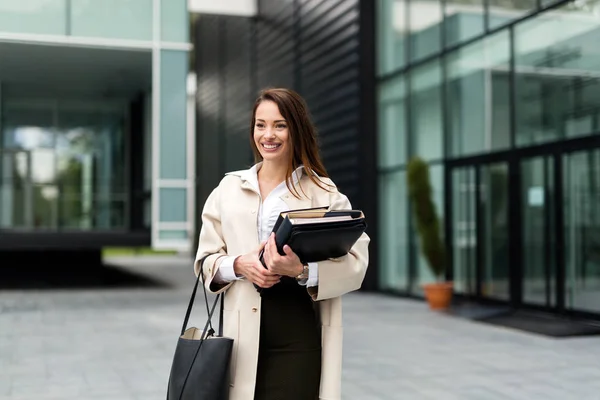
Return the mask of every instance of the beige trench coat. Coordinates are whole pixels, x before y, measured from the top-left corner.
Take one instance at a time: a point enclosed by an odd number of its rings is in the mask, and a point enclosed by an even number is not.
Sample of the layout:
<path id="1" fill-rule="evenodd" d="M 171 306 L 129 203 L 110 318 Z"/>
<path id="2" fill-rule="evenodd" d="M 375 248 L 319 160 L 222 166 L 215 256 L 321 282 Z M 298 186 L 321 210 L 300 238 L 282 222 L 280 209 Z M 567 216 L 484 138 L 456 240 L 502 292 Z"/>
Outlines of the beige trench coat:
<path id="1" fill-rule="evenodd" d="M 259 346 L 261 298 L 251 282 L 244 280 L 235 281 L 225 286 L 212 283 L 221 258 L 227 255 L 241 255 L 253 251 L 258 245 L 257 217 L 261 197 L 249 182 L 244 180 L 241 171 L 227 174 L 209 196 L 205 204 L 202 215 L 202 226 L 194 268 L 195 274 L 199 273 L 199 260 L 208 253 L 204 266 L 207 289 L 216 294 L 226 290 L 224 312 L 224 336 L 235 339 L 231 363 L 230 400 L 253 400 L 257 369 Z M 360 288 L 367 270 L 369 237 L 364 233 L 347 256 L 318 263 L 318 287 L 307 288 L 313 300 L 319 303 L 322 332 L 322 363 L 320 400 L 341 400 L 342 346 L 342 295 Z M 347 197 L 334 188 L 329 192 L 319 188 L 304 173 L 299 182 L 305 193 L 300 200 L 288 191 L 281 198 L 292 209 L 327 206 L 331 209 L 346 209 L 351 207 Z M 333 184 L 330 179 L 320 178 L 326 183 Z"/>

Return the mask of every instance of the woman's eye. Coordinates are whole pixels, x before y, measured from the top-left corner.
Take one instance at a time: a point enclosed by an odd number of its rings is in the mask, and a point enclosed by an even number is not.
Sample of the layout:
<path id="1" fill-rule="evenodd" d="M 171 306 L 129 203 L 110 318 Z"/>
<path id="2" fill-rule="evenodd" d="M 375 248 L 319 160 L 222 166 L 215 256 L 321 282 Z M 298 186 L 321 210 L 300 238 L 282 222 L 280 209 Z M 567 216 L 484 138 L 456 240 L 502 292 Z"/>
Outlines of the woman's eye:
<path id="1" fill-rule="evenodd" d="M 286 127 L 286 125 L 284 124 L 278 124 L 276 127 L 279 129 L 285 129 Z"/>
<path id="2" fill-rule="evenodd" d="M 257 126 L 255 127 L 262 128 L 264 127 L 264 125 L 259 123 L 255 125 Z"/>

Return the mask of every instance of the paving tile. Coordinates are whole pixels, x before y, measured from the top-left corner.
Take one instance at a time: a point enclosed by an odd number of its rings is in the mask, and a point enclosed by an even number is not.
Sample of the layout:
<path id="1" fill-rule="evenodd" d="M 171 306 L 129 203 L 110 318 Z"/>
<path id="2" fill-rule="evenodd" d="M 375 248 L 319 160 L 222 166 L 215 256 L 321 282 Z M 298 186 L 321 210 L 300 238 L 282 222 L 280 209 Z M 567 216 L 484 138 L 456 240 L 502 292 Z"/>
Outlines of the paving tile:
<path id="1" fill-rule="evenodd" d="M 373 294 L 354 293 L 344 298 L 344 359 L 343 386 L 344 400 L 454 400 L 539 400 L 597 400 L 600 392 L 600 336 L 557 340 L 472 322 L 429 311 L 423 302 Z M 69 400 L 74 399 L 105 400 L 164 400 L 170 364 L 191 288 L 191 262 L 177 257 L 153 259 L 143 258 L 116 260 L 133 273 L 140 273 L 170 283 L 170 288 L 18 291 L 0 292 L 0 393 L 0 400 Z M 195 321 L 204 320 L 200 299 L 191 318 Z"/>

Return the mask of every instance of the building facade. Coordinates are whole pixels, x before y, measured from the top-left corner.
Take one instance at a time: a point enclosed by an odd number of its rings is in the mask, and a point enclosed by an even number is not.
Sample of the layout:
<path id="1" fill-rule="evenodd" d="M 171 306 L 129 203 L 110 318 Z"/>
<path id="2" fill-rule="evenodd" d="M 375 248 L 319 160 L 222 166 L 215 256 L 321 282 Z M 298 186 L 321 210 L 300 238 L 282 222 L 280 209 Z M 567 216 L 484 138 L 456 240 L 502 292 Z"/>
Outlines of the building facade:
<path id="1" fill-rule="evenodd" d="M 435 202 L 443 224 L 448 253 L 448 278 L 453 281 L 456 294 L 482 301 L 506 303 L 518 307 L 540 308 L 561 313 L 600 315 L 600 71 L 600 50 L 595 44 L 600 38 L 600 5 L 597 1 L 507 0 L 377 0 L 377 69 L 379 224 L 380 233 L 379 286 L 381 290 L 421 297 L 421 284 L 433 280 L 418 246 L 406 192 L 406 166 L 411 157 L 419 156 L 429 163 Z"/>
<path id="2" fill-rule="evenodd" d="M 0 249 L 99 249 L 104 246 L 152 245 L 157 248 L 189 249 L 194 217 L 193 138 L 188 129 L 193 122 L 188 112 L 189 27 L 187 0 L 36 0 L 24 2 L 0 0 Z"/>

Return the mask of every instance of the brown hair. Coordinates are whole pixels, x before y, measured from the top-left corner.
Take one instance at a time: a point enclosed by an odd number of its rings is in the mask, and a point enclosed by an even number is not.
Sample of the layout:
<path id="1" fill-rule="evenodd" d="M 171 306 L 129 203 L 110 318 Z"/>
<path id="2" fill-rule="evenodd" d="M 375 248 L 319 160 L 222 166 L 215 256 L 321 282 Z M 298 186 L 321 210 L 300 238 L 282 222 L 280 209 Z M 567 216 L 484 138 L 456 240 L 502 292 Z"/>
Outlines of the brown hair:
<path id="1" fill-rule="evenodd" d="M 329 190 L 317 176 L 327 178 L 328 175 L 320 157 L 317 139 L 317 131 L 311 120 L 306 102 L 299 94 L 292 90 L 283 88 L 269 88 L 262 90 L 254 105 L 250 130 L 250 140 L 256 163 L 263 160 L 254 140 L 254 128 L 256 121 L 256 112 L 259 105 L 264 101 L 273 101 L 278 107 L 279 111 L 287 122 L 290 137 L 289 141 L 292 155 L 288 164 L 286 174 L 286 187 L 299 198 L 296 188 L 291 185 L 293 173 L 301 164 L 313 183 L 325 190 Z"/>

